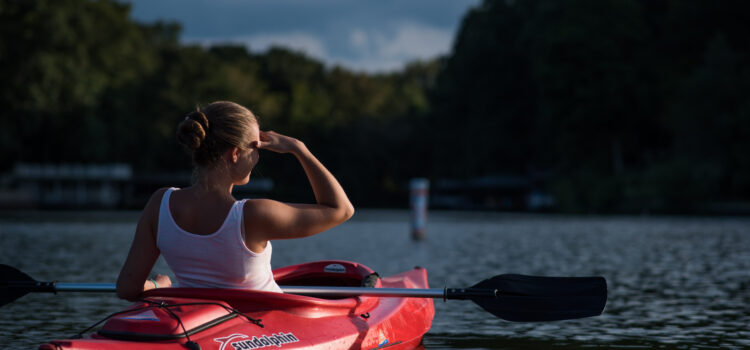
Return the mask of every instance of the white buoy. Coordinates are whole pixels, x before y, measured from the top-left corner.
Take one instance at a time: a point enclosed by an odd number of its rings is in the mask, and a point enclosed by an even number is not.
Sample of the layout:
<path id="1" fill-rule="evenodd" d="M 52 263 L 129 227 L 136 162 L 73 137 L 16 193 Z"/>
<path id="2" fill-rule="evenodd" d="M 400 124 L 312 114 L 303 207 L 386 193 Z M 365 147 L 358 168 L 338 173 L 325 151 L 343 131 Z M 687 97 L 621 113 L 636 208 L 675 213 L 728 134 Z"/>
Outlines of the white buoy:
<path id="1" fill-rule="evenodd" d="M 412 239 L 417 240 L 424 240 L 426 233 L 427 212 L 428 206 L 429 180 L 425 178 L 415 178 L 410 181 L 410 195 L 411 217 L 411 231 Z"/>

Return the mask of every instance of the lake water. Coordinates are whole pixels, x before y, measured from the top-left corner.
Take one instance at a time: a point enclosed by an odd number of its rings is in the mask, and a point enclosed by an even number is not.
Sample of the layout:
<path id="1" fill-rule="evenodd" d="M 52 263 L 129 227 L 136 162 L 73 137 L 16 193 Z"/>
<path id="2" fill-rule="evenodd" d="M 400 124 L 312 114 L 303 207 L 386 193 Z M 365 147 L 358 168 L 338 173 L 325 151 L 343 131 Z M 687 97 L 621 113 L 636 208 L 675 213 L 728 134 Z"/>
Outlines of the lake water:
<path id="1" fill-rule="evenodd" d="M 750 346 L 750 218 L 632 217 L 591 217 L 431 211 L 429 217 L 426 242 L 414 243 L 409 239 L 409 213 L 405 211 L 360 210 L 352 220 L 330 231 L 305 239 L 274 242 L 274 267 L 315 260 L 340 259 L 362 262 L 385 276 L 419 265 L 428 268 L 431 287 L 466 287 L 495 274 L 510 273 L 550 276 L 605 276 L 609 285 L 609 302 L 602 316 L 576 320 L 539 323 L 512 323 L 495 318 L 469 301 L 435 301 L 436 314 L 432 328 L 424 339 L 425 349 L 570 349 L 587 348 L 738 349 Z M 41 281 L 113 283 L 128 250 L 138 213 L 60 213 L 0 213 L 0 263 L 15 266 Z M 33 349 L 46 340 L 69 337 L 128 304 L 111 294 L 68 293 L 55 295 L 30 294 L 0 309 L 0 343 L 3 349 Z M 172 275 L 161 259 L 154 270 Z"/>

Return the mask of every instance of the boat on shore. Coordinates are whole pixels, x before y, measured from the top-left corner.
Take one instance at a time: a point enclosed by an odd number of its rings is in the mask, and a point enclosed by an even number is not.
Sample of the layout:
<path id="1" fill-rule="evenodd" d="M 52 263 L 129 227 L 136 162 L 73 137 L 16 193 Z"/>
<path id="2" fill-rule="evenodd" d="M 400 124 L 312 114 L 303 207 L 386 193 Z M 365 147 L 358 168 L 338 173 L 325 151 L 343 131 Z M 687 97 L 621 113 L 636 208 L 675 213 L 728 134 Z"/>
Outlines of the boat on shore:
<path id="1" fill-rule="evenodd" d="M 124 310 L 109 316 L 99 330 L 76 339 L 53 340 L 40 346 L 40 350 L 75 349 L 212 349 L 225 350 L 275 348 L 298 349 L 413 349 L 419 347 L 425 333 L 430 329 L 434 315 L 434 307 L 432 298 L 365 295 L 352 296 L 336 295 L 317 296 L 259 291 L 198 288 L 160 288 L 146 291 L 140 299 Z M 369 267 L 354 262 L 333 260 L 314 262 L 274 269 L 274 278 L 282 288 L 298 286 L 321 286 L 414 289 L 428 289 L 427 270 L 419 267 L 391 276 L 381 278 Z"/>

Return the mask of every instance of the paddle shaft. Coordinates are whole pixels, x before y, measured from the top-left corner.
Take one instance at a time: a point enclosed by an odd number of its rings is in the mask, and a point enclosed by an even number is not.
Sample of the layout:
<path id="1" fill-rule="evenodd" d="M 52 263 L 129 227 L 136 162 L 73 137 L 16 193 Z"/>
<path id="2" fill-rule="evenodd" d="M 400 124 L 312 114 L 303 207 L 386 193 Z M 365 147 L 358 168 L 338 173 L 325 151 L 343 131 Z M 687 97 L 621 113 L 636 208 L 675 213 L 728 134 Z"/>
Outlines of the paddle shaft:
<path id="1" fill-rule="evenodd" d="M 595 316 L 602 313 L 606 304 L 607 296 L 606 280 L 602 277 L 545 277 L 505 274 L 488 278 L 468 288 L 423 289 L 397 288 L 300 286 L 281 286 L 284 293 L 317 296 L 342 297 L 368 295 L 383 297 L 407 297 L 470 300 L 492 314 L 505 320 L 521 322 L 536 321 L 552 321 Z M 117 287 L 113 284 L 39 282 L 12 266 L 0 264 L 0 306 L 5 305 L 31 292 L 115 292 Z"/>
<path id="2" fill-rule="evenodd" d="M 364 295 L 386 297 L 409 297 L 455 299 L 468 299 L 472 297 L 496 297 L 495 291 L 488 289 L 443 289 L 381 288 L 347 287 L 303 286 L 281 286 L 283 293 L 313 296 L 336 296 L 340 297 Z M 44 282 L 25 282 L 17 284 L 17 288 L 25 288 L 32 292 L 113 292 L 117 290 L 115 284 L 97 283 L 66 283 Z"/>
<path id="3" fill-rule="evenodd" d="M 354 296 L 363 295 L 387 297 L 408 297 L 431 298 L 456 299 L 470 299 L 476 297 L 484 297 L 495 298 L 498 291 L 490 289 L 476 289 L 472 288 L 464 289 L 437 289 L 387 288 L 344 287 L 293 286 L 280 286 L 285 293 L 313 296 Z"/>
<path id="4" fill-rule="evenodd" d="M 63 283 L 51 282 L 29 281 L 7 281 L 3 286 L 10 289 L 17 289 L 24 290 L 27 292 L 47 292 L 51 293 L 64 292 L 115 292 L 116 288 L 115 284 L 97 283 Z"/>

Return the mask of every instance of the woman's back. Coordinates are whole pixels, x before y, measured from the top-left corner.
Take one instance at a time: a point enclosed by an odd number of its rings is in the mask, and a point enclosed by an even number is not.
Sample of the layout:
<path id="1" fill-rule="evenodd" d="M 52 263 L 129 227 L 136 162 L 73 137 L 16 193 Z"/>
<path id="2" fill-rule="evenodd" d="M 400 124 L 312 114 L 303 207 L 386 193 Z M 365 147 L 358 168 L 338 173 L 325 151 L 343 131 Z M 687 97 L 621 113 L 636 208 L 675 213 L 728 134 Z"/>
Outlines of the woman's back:
<path id="1" fill-rule="evenodd" d="M 171 205 L 176 202 L 172 196 L 181 191 L 171 188 L 164 192 L 160 206 L 156 241 L 159 249 L 177 278 L 179 287 L 251 289 L 282 292 L 273 279 L 270 262 L 272 251 L 270 241 L 262 252 L 257 253 L 248 249 L 244 243 L 243 224 L 243 209 L 245 200 L 235 201 L 217 229 L 207 234 L 190 232 L 176 221 Z M 183 212 L 190 211 L 190 203 L 184 203 L 181 217 L 186 217 Z M 212 225 L 215 217 L 206 214 L 208 226 Z M 198 222 L 201 220 L 188 220 L 192 222 Z"/>
<path id="2" fill-rule="evenodd" d="M 186 188 L 171 192 L 169 204 L 170 214 L 179 227 L 191 233 L 202 235 L 210 234 L 215 232 L 220 228 L 236 201 L 235 199 L 229 196 L 212 196 L 197 192 L 197 188 Z"/>

